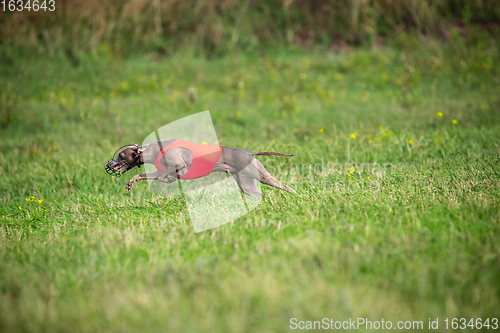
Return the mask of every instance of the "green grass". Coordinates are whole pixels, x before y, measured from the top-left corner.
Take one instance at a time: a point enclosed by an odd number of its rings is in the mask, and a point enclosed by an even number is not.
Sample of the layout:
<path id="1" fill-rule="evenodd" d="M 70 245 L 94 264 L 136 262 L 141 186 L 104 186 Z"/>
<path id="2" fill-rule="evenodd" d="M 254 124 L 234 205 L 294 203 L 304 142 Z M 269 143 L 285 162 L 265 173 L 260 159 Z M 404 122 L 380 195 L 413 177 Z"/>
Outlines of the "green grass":
<path id="1" fill-rule="evenodd" d="M 181 52 L 160 60 L 146 57 L 123 60 L 102 51 L 82 56 L 76 68 L 66 59 L 49 60 L 20 57 L 13 66 L 0 68 L 2 92 L 0 146 L 0 330 L 8 332 L 128 331 L 175 332 L 288 332 L 291 318 L 306 320 L 365 318 L 373 320 L 423 320 L 440 318 L 440 330 L 444 330 L 444 318 L 494 318 L 500 305 L 500 211 L 499 207 L 500 137 L 499 51 L 494 40 L 469 45 L 460 40 L 444 45 L 428 40 L 422 43 L 407 41 L 396 48 L 335 53 L 286 50 L 259 55 L 237 54 L 209 61 Z M 198 234 L 194 234 L 183 197 L 162 197 L 149 192 L 146 183 L 136 183 L 130 193 L 125 193 L 125 184 L 135 171 L 117 179 L 106 176 L 102 165 L 121 144 L 141 142 L 151 131 L 174 120 L 210 108 L 221 145 L 251 150 L 271 150 L 296 154 L 295 158 L 259 158 L 278 179 L 296 189 L 298 196 L 263 186 L 265 198 L 261 206 L 235 222 Z M 325 167 L 309 173 L 307 165 L 322 162 Z M 335 170 L 327 170 L 328 162 L 340 163 Z M 197 88 L 197 95 L 189 97 L 189 86 Z"/>

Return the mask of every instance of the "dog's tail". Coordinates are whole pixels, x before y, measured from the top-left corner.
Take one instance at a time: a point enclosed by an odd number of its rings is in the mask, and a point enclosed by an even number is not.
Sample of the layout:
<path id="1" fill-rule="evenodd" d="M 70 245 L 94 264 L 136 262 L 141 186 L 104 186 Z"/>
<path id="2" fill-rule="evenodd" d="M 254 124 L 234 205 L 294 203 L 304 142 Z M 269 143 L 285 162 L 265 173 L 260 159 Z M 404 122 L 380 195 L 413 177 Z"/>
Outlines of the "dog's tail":
<path id="1" fill-rule="evenodd" d="M 286 156 L 295 156 L 292 154 L 287 154 L 275 152 L 250 152 L 251 155 L 269 155 Z"/>

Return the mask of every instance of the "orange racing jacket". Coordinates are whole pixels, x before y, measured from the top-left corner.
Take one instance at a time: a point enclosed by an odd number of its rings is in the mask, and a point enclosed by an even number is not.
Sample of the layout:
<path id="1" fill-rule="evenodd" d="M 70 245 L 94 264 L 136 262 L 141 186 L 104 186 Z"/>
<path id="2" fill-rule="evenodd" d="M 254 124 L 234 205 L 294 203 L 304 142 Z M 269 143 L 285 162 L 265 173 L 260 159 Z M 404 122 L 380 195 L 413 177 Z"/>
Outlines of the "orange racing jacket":
<path id="1" fill-rule="evenodd" d="M 207 176 L 212 172 L 222 153 L 222 146 L 216 145 L 208 145 L 195 143 L 188 141 L 176 139 L 171 145 L 161 151 L 154 164 L 157 170 L 161 172 L 165 172 L 165 169 L 161 163 L 161 158 L 165 152 L 173 148 L 183 148 L 187 149 L 192 153 L 193 157 L 191 165 L 189 168 L 187 173 L 179 179 L 195 179 Z"/>

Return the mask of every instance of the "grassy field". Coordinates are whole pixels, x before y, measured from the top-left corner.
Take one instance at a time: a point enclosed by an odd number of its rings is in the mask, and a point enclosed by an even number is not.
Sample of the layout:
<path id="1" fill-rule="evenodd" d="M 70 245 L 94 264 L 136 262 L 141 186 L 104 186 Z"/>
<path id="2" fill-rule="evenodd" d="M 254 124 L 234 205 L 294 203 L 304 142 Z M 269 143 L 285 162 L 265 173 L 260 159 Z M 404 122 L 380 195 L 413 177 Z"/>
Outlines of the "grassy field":
<path id="1" fill-rule="evenodd" d="M 0 68 L 1 103 L 0 108 L 0 332 L 289 332 L 290 319 L 307 320 L 365 318 L 372 320 L 419 321 L 440 318 L 439 331 L 445 331 L 444 318 L 497 318 L 500 305 L 500 138 L 499 43 L 488 38 L 463 38 L 455 36 L 447 45 L 430 39 L 400 39 L 396 45 L 374 50 L 310 51 L 291 49 L 252 54 L 238 53 L 207 61 L 184 50 L 166 58 L 151 55 L 123 60 L 104 45 L 94 52 L 74 59 L 33 55 L 12 58 L 13 63 Z M 291 158 L 258 157 L 278 179 L 296 189 L 298 196 L 263 186 L 265 198 L 260 207 L 232 223 L 196 235 L 193 231 L 183 197 L 163 197 L 149 192 L 146 183 L 136 183 L 129 194 L 124 185 L 137 169 L 118 179 L 107 176 L 102 165 L 121 144 L 141 143 L 145 136 L 164 124 L 205 109 L 210 109 L 221 145 L 251 150 L 271 150 L 296 154 Z"/>

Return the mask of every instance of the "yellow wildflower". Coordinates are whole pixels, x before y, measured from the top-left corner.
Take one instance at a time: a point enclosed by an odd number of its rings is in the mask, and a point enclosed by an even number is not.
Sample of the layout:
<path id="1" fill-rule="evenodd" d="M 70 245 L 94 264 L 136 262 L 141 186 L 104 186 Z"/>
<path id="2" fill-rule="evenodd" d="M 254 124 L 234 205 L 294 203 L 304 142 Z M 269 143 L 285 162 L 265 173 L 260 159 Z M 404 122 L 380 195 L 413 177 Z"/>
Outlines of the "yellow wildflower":
<path id="1" fill-rule="evenodd" d="M 413 140 L 409 140 L 409 144 L 413 144 Z"/>
<path id="2" fill-rule="evenodd" d="M 452 123 L 455 125 L 459 122 L 455 119 L 452 119 Z"/>
<path id="3" fill-rule="evenodd" d="M 208 145 L 208 142 L 202 142 L 203 145 Z"/>
<path id="4" fill-rule="evenodd" d="M 353 140 L 354 139 L 356 138 L 356 134 L 352 133 L 351 132 L 350 136 Z"/>
<path id="5" fill-rule="evenodd" d="M 22 207 L 20 206 L 18 206 L 19 210 L 22 210 Z"/>
<path id="6" fill-rule="evenodd" d="M 366 176 L 367 179 L 370 179 L 370 176 Z"/>
<path id="7" fill-rule="evenodd" d="M 382 126 L 379 127 L 381 131 L 382 130 L 385 128 Z"/>
<path id="8" fill-rule="evenodd" d="M 42 204 L 43 202 L 43 200 L 41 199 L 37 201 L 39 202 L 37 203 Z"/>
<path id="9" fill-rule="evenodd" d="M 443 113 L 441 112 L 439 112 L 435 115 L 438 117 L 442 118 L 443 117 Z"/>
<path id="10" fill-rule="evenodd" d="M 324 131 L 324 130 L 322 127 L 320 130 L 319 128 L 319 133 L 323 133 Z"/>

